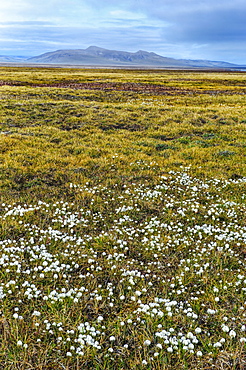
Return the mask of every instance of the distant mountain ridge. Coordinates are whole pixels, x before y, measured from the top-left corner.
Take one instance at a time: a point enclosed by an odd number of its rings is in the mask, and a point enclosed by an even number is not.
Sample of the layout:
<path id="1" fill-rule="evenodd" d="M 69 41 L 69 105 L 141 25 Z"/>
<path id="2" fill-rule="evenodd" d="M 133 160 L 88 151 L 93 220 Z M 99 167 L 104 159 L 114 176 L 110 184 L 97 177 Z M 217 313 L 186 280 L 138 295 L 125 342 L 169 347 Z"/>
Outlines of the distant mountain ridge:
<path id="1" fill-rule="evenodd" d="M 22 62 L 27 59 L 25 58 L 27 57 L 23 57 L 15 56 L 17 57 L 10 56 L 0 55 L 0 63 L 2 62 L 6 63 L 10 62 L 8 63 L 17 62 Z"/>
<path id="2" fill-rule="evenodd" d="M 184 67 L 188 68 L 195 67 L 218 68 L 232 68 L 237 66 L 231 63 L 214 61 L 200 60 L 191 60 L 170 58 L 161 56 L 153 52 L 149 52 L 141 50 L 134 53 L 124 51 L 110 50 L 95 46 L 91 46 L 86 49 L 64 50 L 58 50 L 53 52 L 49 52 L 38 56 L 27 59 L 28 63 L 59 64 L 88 65 L 97 65 L 104 66 L 102 65 L 115 66 L 134 66 L 165 67 Z"/>
<path id="3" fill-rule="evenodd" d="M 130 52 L 114 50 L 110 50 L 95 46 L 91 46 L 86 49 L 75 49 L 59 50 L 42 54 L 41 55 L 25 59 L 17 59 L 10 57 L 0 56 L 0 62 L 18 62 L 40 64 L 76 65 L 92 66 L 96 66 L 143 67 L 182 68 L 236 68 L 245 67 L 230 63 L 221 61 L 200 60 L 178 59 L 170 58 L 161 56 L 153 52 L 149 52 L 141 50 L 134 52 Z"/>

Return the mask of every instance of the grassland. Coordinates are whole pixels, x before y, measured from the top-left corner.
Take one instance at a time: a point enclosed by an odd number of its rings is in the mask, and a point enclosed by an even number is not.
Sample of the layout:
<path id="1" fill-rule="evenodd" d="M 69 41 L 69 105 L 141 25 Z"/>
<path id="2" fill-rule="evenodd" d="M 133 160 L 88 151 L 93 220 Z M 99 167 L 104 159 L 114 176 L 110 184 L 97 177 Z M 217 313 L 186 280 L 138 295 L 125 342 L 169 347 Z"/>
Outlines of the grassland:
<path id="1" fill-rule="evenodd" d="M 245 73 L 235 72 L 143 71 L 23 68 L 2 68 L 0 72 L 0 297 L 1 306 L 0 331 L 0 368 L 8 370 L 148 369 L 161 370 L 178 369 L 246 369 L 246 263 L 245 191 L 246 175 L 246 92 Z"/>

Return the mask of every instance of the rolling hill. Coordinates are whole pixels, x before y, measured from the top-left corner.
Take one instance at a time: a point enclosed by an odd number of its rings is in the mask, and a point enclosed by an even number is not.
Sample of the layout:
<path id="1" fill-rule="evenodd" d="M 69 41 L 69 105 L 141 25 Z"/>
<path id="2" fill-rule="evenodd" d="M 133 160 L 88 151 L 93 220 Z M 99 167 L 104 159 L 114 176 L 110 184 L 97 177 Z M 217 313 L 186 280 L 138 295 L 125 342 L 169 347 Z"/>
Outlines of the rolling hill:
<path id="1" fill-rule="evenodd" d="M 30 63 L 49 64 L 83 65 L 108 66 L 138 66 L 158 67 L 197 68 L 235 68 L 240 66 L 230 63 L 218 61 L 198 60 L 175 59 L 161 56 L 153 52 L 149 52 L 140 50 L 134 53 L 130 52 L 111 50 L 106 49 L 95 46 L 91 46 L 86 49 L 66 50 L 59 50 L 47 53 L 27 59 L 26 62 Z"/>
<path id="2" fill-rule="evenodd" d="M 11 63 L 22 62 L 26 60 L 26 58 L 25 57 L 17 56 L 10 56 L 0 55 L 0 63 Z"/>

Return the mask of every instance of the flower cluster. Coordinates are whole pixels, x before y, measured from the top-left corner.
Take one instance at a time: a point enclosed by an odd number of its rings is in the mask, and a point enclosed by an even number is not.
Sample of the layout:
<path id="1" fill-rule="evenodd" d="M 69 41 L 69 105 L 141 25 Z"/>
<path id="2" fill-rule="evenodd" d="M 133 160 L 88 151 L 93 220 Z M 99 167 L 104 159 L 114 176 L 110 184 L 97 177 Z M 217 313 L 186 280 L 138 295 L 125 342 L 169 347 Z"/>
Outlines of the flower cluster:
<path id="1" fill-rule="evenodd" d="M 201 357 L 205 354 L 210 354 L 245 343 L 246 267 L 243 254 L 246 242 L 246 228 L 243 221 L 246 209 L 243 189 L 246 179 L 230 180 L 202 180 L 191 176 L 188 168 L 178 172 L 172 171 L 151 184 L 141 183 L 90 186 L 89 182 L 85 184 L 70 184 L 70 191 L 74 192 L 75 202 L 61 201 L 52 203 L 40 201 L 36 204 L 2 204 L 0 218 L 14 232 L 0 240 L 0 299 L 7 308 L 5 313 L 12 331 L 16 330 L 16 344 L 20 351 L 47 341 L 52 344 L 53 349 L 66 358 L 75 358 L 95 353 L 110 360 L 121 353 L 124 357 L 132 353 L 140 358 L 143 365 L 156 358 L 160 359 L 175 355 Z M 143 162 L 132 165 L 143 166 Z"/>

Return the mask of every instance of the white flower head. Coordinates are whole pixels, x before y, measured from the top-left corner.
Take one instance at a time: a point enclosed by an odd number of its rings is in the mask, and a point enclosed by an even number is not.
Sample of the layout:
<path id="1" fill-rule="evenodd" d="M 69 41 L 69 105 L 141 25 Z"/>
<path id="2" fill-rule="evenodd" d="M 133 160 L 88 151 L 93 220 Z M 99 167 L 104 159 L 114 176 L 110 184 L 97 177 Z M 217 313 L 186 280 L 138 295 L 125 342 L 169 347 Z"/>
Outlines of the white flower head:
<path id="1" fill-rule="evenodd" d="M 145 346 L 150 346 L 151 345 L 151 341 L 149 340 L 145 340 L 144 343 Z"/>
<path id="2" fill-rule="evenodd" d="M 229 333 L 229 335 L 231 338 L 235 338 L 236 336 L 236 332 L 233 330 L 232 329 Z"/>

